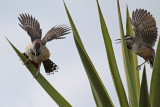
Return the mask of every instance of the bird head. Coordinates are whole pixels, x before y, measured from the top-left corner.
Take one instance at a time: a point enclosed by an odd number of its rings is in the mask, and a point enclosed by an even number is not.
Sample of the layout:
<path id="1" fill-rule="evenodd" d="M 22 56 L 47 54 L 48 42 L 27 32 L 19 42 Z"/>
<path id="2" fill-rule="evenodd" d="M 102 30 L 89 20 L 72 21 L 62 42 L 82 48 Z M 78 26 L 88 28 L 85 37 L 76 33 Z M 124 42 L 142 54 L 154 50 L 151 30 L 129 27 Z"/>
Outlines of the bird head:
<path id="1" fill-rule="evenodd" d="M 36 56 L 40 55 L 40 54 L 42 51 L 44 47 L 44 46 L 41 41 L 42 40 L 36 39 L 38 40 L 34 40 L 32 43 L 32 49 L 31 53 Z"/>
<path id="2" fill-rule="evenodd" d="M 134 39 L 135 38 L 129 35 L 126 35 L 125 38 L 126 44 L 128 49 L 132 50 L 133 45 L 135 41 Z M 119 40 L 117 43 L 121 43 L 121 39 L 116 39 L 116 41 Z"/>

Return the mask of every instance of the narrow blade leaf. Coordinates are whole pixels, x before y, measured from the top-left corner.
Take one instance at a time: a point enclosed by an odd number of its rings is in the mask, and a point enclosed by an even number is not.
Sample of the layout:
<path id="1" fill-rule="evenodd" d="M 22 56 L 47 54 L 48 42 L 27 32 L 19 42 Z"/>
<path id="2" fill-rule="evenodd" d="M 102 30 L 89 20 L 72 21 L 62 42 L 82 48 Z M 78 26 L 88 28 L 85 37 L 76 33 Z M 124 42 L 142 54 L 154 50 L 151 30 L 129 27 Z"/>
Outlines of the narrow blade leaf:
<path id="1" fill-rule="evenodd" d="M 147 80 L 146 73 L 146 69 L 144 65 L 144 67 L 142 79 L 140 92 L 140 96 L 139 107 L 151 107 L 150 98 L 149 99 L 148 89 Z"/>
<path id="2" fill-rule="evenodd" d="M 158 42 L 156 54 L 155 56 L 153 70 L 151 79 L 150 94 L 150 95 L 152 107 L 160 107 L 160 100 L 159 102 L 160 98 L 160 37 Z"/>
<path id="3" fill-rule="evenodd" d="M 110 71 L 112 75 L 112 79 L 113 79 L 116 90 L 119 100 L 121 107 L 128 107 L 128 103 L 124 88 L 120 77 L 116 61 L 113 49 L 111 40 L 108 32 L 107 27 L 102 14 L 98 1 L 99 0 L 97 0 L 97 4 L 98 8 L 100 21 L 101 25 L 102 32 L 104 41 L 107 54 L 109 66 L 110 67 Z"/>
<path id="4" fill-rule="evenodd" d="M 71 106 L 58 92 L 41 74 L 39 74 L 38 77 L 35 78 L 38 82 L 43 88 L 50 96 L 60 107 L 71 107 Z M 23 62 L 24 64 L 26 60 L 26 56 L 25 58 L 22 53 L 7 39 L 10 44 L 14 50 Z M 30 63 L 30 62 L 25 65 L 34 77 L 37 71 L 35 67 Z"/>
<path id="5" fill-rule="evenodd" d="M 73 21 L 65 4 L 64 2 L 64 4 L 69 20 L 73 33 L 75 42 L 81 59 L 86 72 L 91 86 L 91 91 L 92 89 L 93 96 L 97 105 L 99 106 L 97 107 L 103 107 L 107 106 L 109 107 L 113 107 L 113 104 L 103 84 L 97 72 L 88 55 L 86 52 L 79 35 Z"/>
<path id="6" fill-rule="evenodd" d="M 138 107 L 138 103 L 137 94 L 134 93 L 138 93 L 136 91 L 136 86 L 135 81 L 133 68 L 132 70 L 131 66 L 128 53 L 125 40 L 124 37 L 123 25 L 122 22 L 120 9 L 119 2 L 119 0 L 117 0 L 118 15 L 119 21 L 120 32 L 121 38 L 122 52 L 124 64 L 126 76 L 127 83 L 128 87 L 129 97 L 130 103 L 132 107 Z"/>
<path id="7" fill-rule="evenodd" d="M 137 55 L 132 52 L 134 51 L 128 50 L 129 60 L 130 58 L 130 63 L 134 73 L 133 74 L 135 75 L 133 75 L 136 85 L 136 91 L 138 93 L 136 93 L 139 100 L 140 85 L 139 75 L 139 71 L 137 69 L 136 71 L 136 67 L 138 64 Z M 130 20 L 129 9 L 128 11 L 128 7 L 127 5 L 126 15 L 127 13 L 126 17 L 127 15 L 126 20 L 126 35 L 130 35 L 134 37 L 135 36 L 133 30 L 132 25 Z"/>

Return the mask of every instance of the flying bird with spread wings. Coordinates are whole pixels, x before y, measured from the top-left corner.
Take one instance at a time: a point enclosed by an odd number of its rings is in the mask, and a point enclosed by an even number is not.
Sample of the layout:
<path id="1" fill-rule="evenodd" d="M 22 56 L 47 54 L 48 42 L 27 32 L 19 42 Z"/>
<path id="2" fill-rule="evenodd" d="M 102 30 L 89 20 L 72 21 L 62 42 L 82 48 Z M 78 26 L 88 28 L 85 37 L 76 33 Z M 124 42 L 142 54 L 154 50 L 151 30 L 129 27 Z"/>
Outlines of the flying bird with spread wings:
<path id="1" fill-rule="evenodd" d="M 49 30 L 43 38 L 42 40 L 42 28 L 41 30 L 40 25 L 37 19 L 36 19 L 31 15 L 24 13 L 26 14 L 20 14 L 20 18 L 19 16 L 18 18 L 20 22 L 20 27 L 26 31 L 30 37 L 31 39 L 31 43 L 26 47 L 25 51 L 26 52 L 22 54 L 27 58 L 25 65 L 29 60 L 37 69 L 37 72 L 35 76 L 36 77 L 37 77 L 40 71 L 41 62 L 42 63 L 43 63 L 46 73 L 51 74 L 49 73 L 53 73 L 58 70 L 58 66 L 49 59 L 50 57 L 50 53 L 47 47 L 46 48 L 46 43 L 49 41 L 56 39 L 61 39 L 66 38 L 63 36 L 70 33 L 69 31 L 71 30 L 70 27 L 69 27 L 65 25 L 59 25 L 55 26 Z"/>
<path id="2" fill-rule="evenodd" d="M 134 37 L 130 35 L 126 35 L 125 38 L 126 44 L 128 49 L 132 50 L 133 52 L 141 57 L 145 60 L 145 62 L 135 67 L 138 69 L 140 69 L 143 64 L 147 62 L 149 62 L 151 67 L 153 67 L 154 60 L 155 54 L 155 50 L 153 48 L 157 39 L 158 33 L 156 25 L 156 22 L 154 18 L 150 13 L 151 12 L 147 12 L 147 10 L 141 9 L 136 9 L 134 12 L 133 10 L 132 17 L 131 21 L 135 35 L 135 37 Z M 120 40 L 122 39 L 118 39 L 116 40 Z"/>

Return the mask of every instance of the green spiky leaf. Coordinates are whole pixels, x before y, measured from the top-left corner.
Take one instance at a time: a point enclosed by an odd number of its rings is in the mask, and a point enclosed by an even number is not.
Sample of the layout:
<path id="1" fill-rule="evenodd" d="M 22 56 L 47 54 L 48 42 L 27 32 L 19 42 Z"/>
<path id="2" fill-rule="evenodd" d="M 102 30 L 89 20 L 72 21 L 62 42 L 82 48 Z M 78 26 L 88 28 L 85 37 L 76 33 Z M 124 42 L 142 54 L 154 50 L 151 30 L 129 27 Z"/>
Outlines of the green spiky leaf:
<path id="1" fill-rule="evenodd" d="M 138 99 L 137 94 L 134 93 L 138 93 L 136 91 L 136 85 L 134 76 L 134 72 L 131 66 L 129 57 L 128 52 L 126 45 L 126 43 L 124 37 L 123 25 L 122 22 L 120 9 L 119 2 L 119 0 L 117 0 L 118 15 L 119 21 L 120 32 L 121 38 L 122 52 L 124 64 L 126 76 L 127 84 L 128 88 L 129 96 L 130 103 L 132 107 L 138 107 Z"/>
<path id="2" fill-rule="evenodd" d="M 101 27 L 104 41 L 107 54 L 109 66 L 110 68 L 110 72 L 111 72 L 114 83 L 116 90 L 119 100 L 121 106 L 124 107 L 128 107 L 128 103 L 124 88 L 120 77 L 116 61 L 113 49 L 111 40 L 108 32 L 107 27 L 102 14 L 98 1 L 98 0 L 97 1 L 97 3 L 99 15 Z"/>
<path id="3" fill-rule="evenodd" d="M 149 99 L 148 89 L 147 80 L 146 73 L 146 69 L 144 65 L 144 67 L 142 79 L 140 92 L 140 96 L 139 107 L 151 107 L 150 98 Z"/>
<path id="4" fill-rule="evenodd" d="M 159 56 L 160 50 L 160 37 L 158 43 L 155 57 L 154 62 L 153 70 L 151 79 L 150 94 L 151 101 L 152 107 L 160 107 L 160 100 L 159 102 L 160 98 L 160 54 Z"/>
<path id="5" fill-rule="evenodd" d="M 98 107 L 105 107 L 103 106 L 113 107 L 113 104 L 103 84 L 97 72 L 88 55 L 87 52 L 86 52 L 84 47 L 77 30 L 72 19 L 68 10 L 65 4 L 64 2 L 64 4 L 69 21 L 73 32 L 74 38 L 76 45 L 77 48 L 81 59 L 87 75 L 91 86 L 91 91 L 92 89 L 93 96 Z"/>
<path id="6" fill-rule="evenodd" d="M 132 52 L 134 51 L 128 50 L 128 52 L 130 63 L 134 73 L 133 72 L 134 75 L 133 76 L 136 84 L 135 88 L 136 86 L 136 93 L 139 100 L 140 87 L 139 72 L 140 71 L 136 70 L 136 66 L 138 65 L 137 55 Z M 130 19 L 128 7 L 127 5 L 126 14 L 127 14 L 126 17 L 126 35 L 130 35 L 134 37 L 135 36 L 133 30 L 132 25 Z"/>

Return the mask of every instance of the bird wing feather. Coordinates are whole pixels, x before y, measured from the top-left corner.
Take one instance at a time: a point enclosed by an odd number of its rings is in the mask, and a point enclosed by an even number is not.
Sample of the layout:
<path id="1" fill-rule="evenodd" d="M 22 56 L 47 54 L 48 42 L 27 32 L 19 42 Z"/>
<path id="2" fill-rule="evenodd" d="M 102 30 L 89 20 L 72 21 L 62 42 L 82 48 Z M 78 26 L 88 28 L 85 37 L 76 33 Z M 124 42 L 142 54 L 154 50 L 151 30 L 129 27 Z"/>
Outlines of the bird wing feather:
<path id="1" fill-rule="evenodd" d="M 132 16 L 131 23 L 132 23 L 135 34 L 135 38 L 140 39 L 138 40 L 142 40 L 140 41 L 147 46 L 152 47 L 154 46 L 157 39 L 157 34 L 158 30 L 157 32 L 156 22 L 154 18 L 150 13 L 151 12 L 147 12 L 147 10 L 141 9 L 136 9 L 136 11 L 133 11 Z"/>
<path id="2" fill-rule="evenodd" d="M 62 39 L 66 37 L 63 37 L 63 36 L 70 33 L 69 31 L 71 30 L 70 27 L 69 27 L 65 25 L 58 25 L 56 26 L 55 26 L 49 30 L 42 40 L 42 43 L 45 44 L 46 44 L 47 41 L 50 41 L 54 39 Z"/>
<path id="3" fill-rule="evenodd" d="M 35 39 L 41 39 L 42 34 L 42 30 L 40 29 L 40 25 L 38 21 L 30 15 L 25 13 L 26 14 L 20 14 L 20 18 L 19 16 L 18 18 L 20 22 L 20 24 L 19 24 L 21 28 L 25 30 L 31 38 L 32 43 Z"/>

